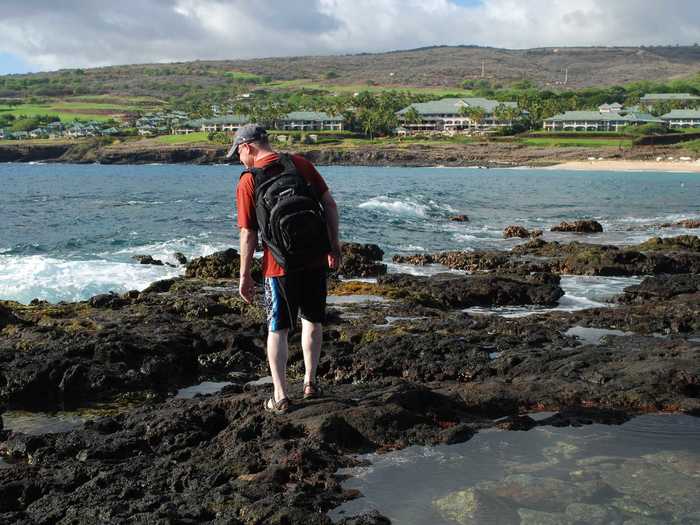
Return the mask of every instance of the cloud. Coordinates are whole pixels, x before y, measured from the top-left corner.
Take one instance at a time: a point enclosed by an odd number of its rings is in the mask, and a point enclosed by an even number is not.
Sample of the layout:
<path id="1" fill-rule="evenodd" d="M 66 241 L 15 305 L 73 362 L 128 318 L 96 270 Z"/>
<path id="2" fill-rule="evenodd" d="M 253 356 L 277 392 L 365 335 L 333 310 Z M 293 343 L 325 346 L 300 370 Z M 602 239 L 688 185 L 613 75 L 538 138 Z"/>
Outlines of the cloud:
<path id="1" fill-rule="evenodd" d="M 43 69 L 202 59 L 226 59 L 382 51 L 442 44 L 472 44 L 514 48 L 575 45 L 623 45 L 693 43 L 700 40 L 700 4 L 695 0 L 576 0 L 485 0 L 479 1 L 435 0 L 121 0 L 117 2 L 102 0 L 3 0 L 0 15 L 0 52 L 16 56 Z"/>

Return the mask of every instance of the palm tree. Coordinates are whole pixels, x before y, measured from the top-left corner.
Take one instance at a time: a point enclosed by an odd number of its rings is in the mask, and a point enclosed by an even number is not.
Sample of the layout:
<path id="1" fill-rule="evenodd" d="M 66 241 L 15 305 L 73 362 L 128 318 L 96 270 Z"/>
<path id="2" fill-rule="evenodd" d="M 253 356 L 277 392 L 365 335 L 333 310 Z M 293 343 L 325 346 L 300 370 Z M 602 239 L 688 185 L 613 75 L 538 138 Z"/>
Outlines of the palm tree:
<path id="1" fill-rule="evenodd" d="M 416 125 L 421 124 L 423 120 L 421 114 L 417 111 L 415 107 L 411 106 L 403 115 L 403 120 L 405 124 L 409 125 Z"/>
<path id="2" fill-rule="evenodd" d="M 520 116 L 521 112 L 519 108 L 501 103 L 496 107 L 494 111 L 494 115 L 498 120 L 502 121 L 506 121 L 512 125 L 513 121 L 517 120 Z"/>
<path id="3" fill-rule="evenodd" d="M 486 112 L 483 108 L 476 106 L 464 106 L 459 109 L 459 114 L 466 117 L 472 122 L 477 129 L 486 116 Z"/>

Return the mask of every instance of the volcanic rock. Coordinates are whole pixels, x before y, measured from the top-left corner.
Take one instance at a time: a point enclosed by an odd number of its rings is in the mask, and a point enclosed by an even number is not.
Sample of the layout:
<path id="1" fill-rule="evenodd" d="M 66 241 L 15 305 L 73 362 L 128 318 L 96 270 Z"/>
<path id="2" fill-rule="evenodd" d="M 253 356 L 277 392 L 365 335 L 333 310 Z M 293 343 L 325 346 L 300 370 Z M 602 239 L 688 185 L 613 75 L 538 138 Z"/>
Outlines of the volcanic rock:
<path id="1" fill-rule="evenodd" d="M 240 270 L 240 257 L 236 249 L 230 248 L 204 257 L 195 258 L 187 264 L 186 271 L 186 277 L 191 278 L 214 279 L 238 277 Z"/>
<path id="2" fill-rule="evenodd" d="M 18 317 L 8 308 L 2 304 L 0 304 L 0 331 L 4 328 L 9 325 L 21 325 L 27 323 Z"/>
<path id="3" fill-rule="evenodd" d="M 131 258 L 141 263 L 139 264 L 150 265 L 162 266 L 164 265 L 163 261 L 156 259 L 149 255 L 135 255 Z"/>
<path id="4" fill-rule="evenodd" d="M 530 236 L 530 232 L 525 228 L 521 226 L 515 225 L 510 225 L 505 228 L 503 234 L 503 238 L 514 238 L 512 237 L 521 238 L 527 238 Z"/>
<path id="5" fill-rule="evenodd" d="M 603 232 L 603 228 L 601 224 L 594 220 L 579 220 L 571 223 L 563 221 L 557 226 L 553 226 L 549 231 L 558 232 L 594 233 L 598 233 Z"/>
<path id="6" fill-rule="evenodd" d="M 118 308 L 128 304 L 129 301 L 126 300 L 114 292 L 111 292 L 106 294 L 101 294 L 91 297 L 88 301 L 89 305 L 95 308 Z"/>
<path id="7" fill-rule="evenodd" d="M 632 248 L 644 252 L 654 251 L 675 252 L 681 252 L 686 251 L 691 252 L 700 253 L 700 237 L 692 235 L 681 235 L 681 236 L 661 238 L 663 237 L 654 237 Z"/>
<path id="8" fill-rule="evenodd" d="M 700 228 L 700 220 L 688 219 L 683 219 L 685 220 L 678 221 L 674 223 L 663 223 L 658 225 L 658 227 L 663 228 L 680 227 L 688 229 L 693 229 Z"/>
<path id="9" fill-rule="evenodd" d="M 503 236 L 505 238 L 534 238 L 542 236 L 543 234 L 542 230 L 537 229 L 530 231 L 523 227 L 518 225 L 510 225 L 504 229 Z"/>
<path id="10" fill-rule="evenodd" d="M 542 305 L 555 305 L 564 292 L 559 286 L 559 277 L 552 274 L 536 274 L 531 276 L 513 275 L 479 274 L 469 275 L 440 274 L 429 277 L 400 274 L 390 274 L 379 278 L 378 284 L 389 286 L 402 292 L 407 300 L 442 308 L 465 308 L 475 306 L 497 306 L 533 304 Z"/>
<path id="11" fill-rule="evenodd" d="M 466 215 L 457 215 L 450 217 L 449 220 L 455 222 L 468 222 L 469 220 L 468 216 Z"/>
<path id="12" fill-rule="evenodd" d="M 188 261 L 186 257 L 183 253 L 179 252 L 176 252 L 172 255 L 179 264 L 183 265 L 187 264 Z"/>
<path id="13" fill-rule="evenodd" d="M 625 288 L 623 296 L 620 298 L 621 302 L 630 303 L 634 302 L 639 303 L 652 300 L 656 301 L 673 297 L 682 294 L 691 294 L 696 292 L 700 292 L 700 274 L 685 274 L 667 275 L 663 274 L 658 276 L 646 277 L 639 285 L 632 285 Z"/>
<path id="14" fill-rule="evenodd" d="M 342 255 L 342 263 L 337 272 L 345 277 L 374 277 L 385 274 L 387 270 L 386 265 L 380 262 L 383 258 L 384 253 L 376 244 L 342 243 L 341 247 Z"/>

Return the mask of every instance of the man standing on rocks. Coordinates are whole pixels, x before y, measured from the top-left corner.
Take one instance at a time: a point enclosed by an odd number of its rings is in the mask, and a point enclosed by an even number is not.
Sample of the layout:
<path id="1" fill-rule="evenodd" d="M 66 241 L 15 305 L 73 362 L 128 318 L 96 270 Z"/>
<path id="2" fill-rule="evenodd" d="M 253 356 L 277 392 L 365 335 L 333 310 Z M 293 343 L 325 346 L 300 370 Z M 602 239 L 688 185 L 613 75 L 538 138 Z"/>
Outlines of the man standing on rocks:
<path id="1" fill-rule="evenodd" d="M 305 368 L 303 398 L 309 399 L 321 396 L 316 375 L 320 354 L 327 293 L 326 274 L 328 268 L 337 269 L 340 263 L 337 206 L 325 182 L 312 163 L 299 156 L 276 153 L 270 146 L 266 130 L 258 124 L 245 124 L 237 132 L 226 158 L 238 158 L 246 169 L 240 177 L 236 194 L 238 223 L 240 230 L 240 295 L 249 304 L 254 298 L 254 283 L 251 272 L 253 257 L 260 236 L 264 249 L 262 262 L 268 326 L 267 354 L 274 386 L 274 396 L 265 401 L 265 410 L 275 413 L 286 413 L 290 404 L 286 374 L 288 354 L 288 332 L 295 329 L 299 310 L 302 318 L 302 344 Z"/>

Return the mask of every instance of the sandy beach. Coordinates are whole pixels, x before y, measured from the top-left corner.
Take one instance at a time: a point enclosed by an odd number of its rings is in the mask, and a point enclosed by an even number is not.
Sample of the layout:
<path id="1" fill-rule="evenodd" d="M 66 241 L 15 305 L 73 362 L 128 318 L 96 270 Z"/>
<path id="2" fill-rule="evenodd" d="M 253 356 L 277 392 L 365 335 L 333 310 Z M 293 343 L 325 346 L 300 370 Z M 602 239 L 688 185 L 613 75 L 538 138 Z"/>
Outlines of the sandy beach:
<path id="1" fill-rule="evenodd" d="M 700 160 L 685 161 L 667 160 L 659 161 L 651 160 L 647 161 L 643 160 L 607 160 L 572 161 L 550 166 L 549 169 L 582 170 L 613 171 L 650 171 L 673 172 L 700 172 Z"/>

